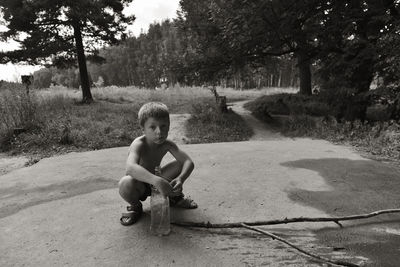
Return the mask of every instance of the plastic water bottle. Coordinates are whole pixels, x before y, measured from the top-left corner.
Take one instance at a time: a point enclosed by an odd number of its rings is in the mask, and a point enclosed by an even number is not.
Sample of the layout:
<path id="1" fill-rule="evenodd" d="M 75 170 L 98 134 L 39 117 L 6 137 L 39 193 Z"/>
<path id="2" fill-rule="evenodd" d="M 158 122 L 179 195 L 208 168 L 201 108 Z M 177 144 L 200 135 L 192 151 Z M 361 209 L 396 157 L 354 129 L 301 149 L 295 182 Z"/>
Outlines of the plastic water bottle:
<path id="1" fill-rule="evenodd" d="M 151 200 L 150 198 L 151 214 L 151 221 L 150 230 L 153 234 L 161 236 L 162 235 L 168 235 L 170 232 L 170 217 L 169 200 L 168 196 L 164 196 L 152 185 Z M 159 166 L 155 168 L 155 175 L 161 177 L 161 170 Z"/>

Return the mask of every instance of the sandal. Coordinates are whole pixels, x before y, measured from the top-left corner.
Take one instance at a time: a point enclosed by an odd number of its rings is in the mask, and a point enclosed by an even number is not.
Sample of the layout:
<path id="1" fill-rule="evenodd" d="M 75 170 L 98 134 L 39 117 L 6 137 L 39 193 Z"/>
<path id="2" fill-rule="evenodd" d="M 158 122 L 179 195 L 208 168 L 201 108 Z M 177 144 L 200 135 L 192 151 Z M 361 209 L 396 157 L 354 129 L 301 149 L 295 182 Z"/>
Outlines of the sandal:
<path id="1" fill-rule="evenodd" d="M 127 226 L 131 225 L 135 223 L 139 220 L 142 215 L 143 212 L 142 205 L 136 207 L 128 206 L 127 207 L 127 211 L 129 212 L 123 213 L 120 219 L 120 223 L 125 226 Z"/>
<path id="2" fill-rule="evenodd" d="M 182 193 L 182 195 L 175 197 L 170 197 L 170 205 L 171 207 L 175 207 L 187 209 L 194 209 L 198 207 L 197 203 L 188 196 L 184 196 Z"/>

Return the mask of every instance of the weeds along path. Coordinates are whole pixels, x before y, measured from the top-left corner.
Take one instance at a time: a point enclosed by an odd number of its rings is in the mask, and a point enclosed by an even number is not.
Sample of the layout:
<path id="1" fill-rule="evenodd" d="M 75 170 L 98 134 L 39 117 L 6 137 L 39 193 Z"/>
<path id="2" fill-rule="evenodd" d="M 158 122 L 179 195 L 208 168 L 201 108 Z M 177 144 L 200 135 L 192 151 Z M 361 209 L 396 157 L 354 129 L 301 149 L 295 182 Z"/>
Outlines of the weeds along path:
<path id="1" fill-rule="evenodd" d="M 242 106 L 250 100 L 246 100 L 242 101 L 234 102 L 230 103 L 233 111 L 240 115 L 253 130 L 255 134 L 248 140 L 253 141 L 274 140 L 286 138 L 279 133 L 275 131 L 266 123 L 259 120 L 252 115 L 251 112 Z"/>

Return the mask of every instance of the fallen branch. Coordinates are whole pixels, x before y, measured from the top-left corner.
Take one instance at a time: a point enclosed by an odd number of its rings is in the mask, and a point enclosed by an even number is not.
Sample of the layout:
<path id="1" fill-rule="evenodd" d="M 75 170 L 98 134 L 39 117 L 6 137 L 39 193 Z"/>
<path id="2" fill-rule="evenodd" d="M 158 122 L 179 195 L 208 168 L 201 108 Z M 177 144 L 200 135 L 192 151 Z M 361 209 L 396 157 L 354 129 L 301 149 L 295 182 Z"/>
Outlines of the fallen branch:
<path id="1" fill-rule="evenodd" d="M 252 226 L 270 225 L 285 224 L 299 222 L 334 222 L 341 227 L 344 227 L 338 221 L 343 221 L 361 219 L 365 219 L 373 217 L 379 215 L 393 213 L 399 213 L 400 209 L 387 209 L 385 210 L 380 210 L 372 212 L 367 214 L 363 214 L 340 217 L 316 217 L 312 218 L 308 217 L 286 218 L 281 220 L 257 221 L 251 222 L 243 222 L 223 223 L 219 223 L 213 224 L 209 222 L 173 222 L 172 224 L 179 226 L 193 227 L 206 228 L 238 228 L 243 227 L 263 234 L 280 241 L 294 248 L 304 254 L 316 259 L 332 264 L 343 266 L 349 266 L 354 267 L 359 265 L 343 261 L 336 261 L 313 254 L 302 249 L 284 239 L 269 232 L 253 227 Z"/>
<path id="2" fill-rule="evenodd" d="M 242 222 L 241 226 L 250 230 L 255 231 L 261 233 L 286 244 L 306 255 L 316 259 L 320 261 L 326 262 L 331 264 L 343 266 L 358 267 L 359 265 L 343 261 L 339 261 L 331 260 L 327 258 L 308 252 L 300 248 L 286 240 L 269 232 L 253 227 L 250 226 Z"/>
<path id="3" fill-rule="evenodd" d="M 343 221 L 361 219 L 365 219 L 373 217 L 381 214 L 398 213 L 400 212 L 400 209 L 388 209 L 384 210 L 380 210 L 365 214 L 354 215 L 341 217 L 307 217 L 287 218 L 279 220 L 258 221 L 250 222 L 243 222 L 221 223 L 215 223 L 213 224 L 209 222 L 189 222 L 191 221 L 183 222 L 172 222 L 172 224 L 179 226 L 193 227 L 206 228 L 238 228 L 243 227 L 243 223 L 244 224 L 251 226 L 271 225 L 284 224 L 299 222 L 334 222 L 341 227 L 343 226 L 338 221 Z"/>

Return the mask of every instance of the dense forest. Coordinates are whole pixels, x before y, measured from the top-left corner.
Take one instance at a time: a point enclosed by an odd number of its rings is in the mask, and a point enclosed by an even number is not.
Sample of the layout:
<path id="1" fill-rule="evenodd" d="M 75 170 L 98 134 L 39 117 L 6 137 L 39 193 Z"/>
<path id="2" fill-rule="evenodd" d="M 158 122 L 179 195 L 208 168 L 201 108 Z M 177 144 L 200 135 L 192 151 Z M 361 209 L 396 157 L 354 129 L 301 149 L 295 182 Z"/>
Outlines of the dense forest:
<path id="1" fill-rule="evenodd" d="M 137 37 L 129 36 L 117 45 L 104 47 L 99 50 L 97 60 L 88 63 L 89 79 L 92 85 L 111 85 L 153 88 L 178 84 L 187 86 L 210 84 L 238 88 L 253 88 L 269 86 L 299 86 L 301 94 L 311 94 L 313 88 L 323 89 L 344 88 L 356 94 L 367 91 L 374 80 L 385 86 L 398 84 L 400 79 L 400 66 L 399 1 L 393 0 L 374 1 L 370 0 L 322 1 L 318 0 L 300 1 L 286 0 L 282 1 L 202 0 L 197 1 L 181 0 L 177 18 L 172 21 L 168 20 L 150 25 L 148 32 Z M 34 72 L 34 83 L 36 87 L 48 87 L 52 84 L 58 84 L 70 87 L 79 87 L 79 72 L 76 67 L 62 68 L 50 67 Z"/>
<path id="2" fill-rule="evenodd" d="M 94 86 L 99 85 L 135 86 L 149 88 L 160 87 L 163 83 L 169 86 L 178 84 L 191 86 L 214 82 L 219 85 L 226 87 L 245 88 L 257 88 L 269 86 L 298 86 L 296 64 L 290 56 L 284 56 L 277 58 L 271 57 L 262 64 L 247 63 L 236 70 L 230 69 L 229 65 L 219 74 L 215 81 L 202 76 L 204 72 L 209 72 L 211 67 L 199 62 L 201 58 L 200 51 L 195 52 L 199 45 L 195 40 L 189 41 L 184 32 L 179 29 L 179 21 L 166 20 L 162 22 L 150 25 L 148 32 L 137 37 L 131 36 L 118 45 L 101 49 L 99 55 L 105 60 L 101 63 L 89 62 L 88 67 L 91 82 Z M 34 72 L 34 87 L 47 88 L 52 84 L 78 88 L 80 84 L 78 67 L 64 68 L 50 67 Z"/>

